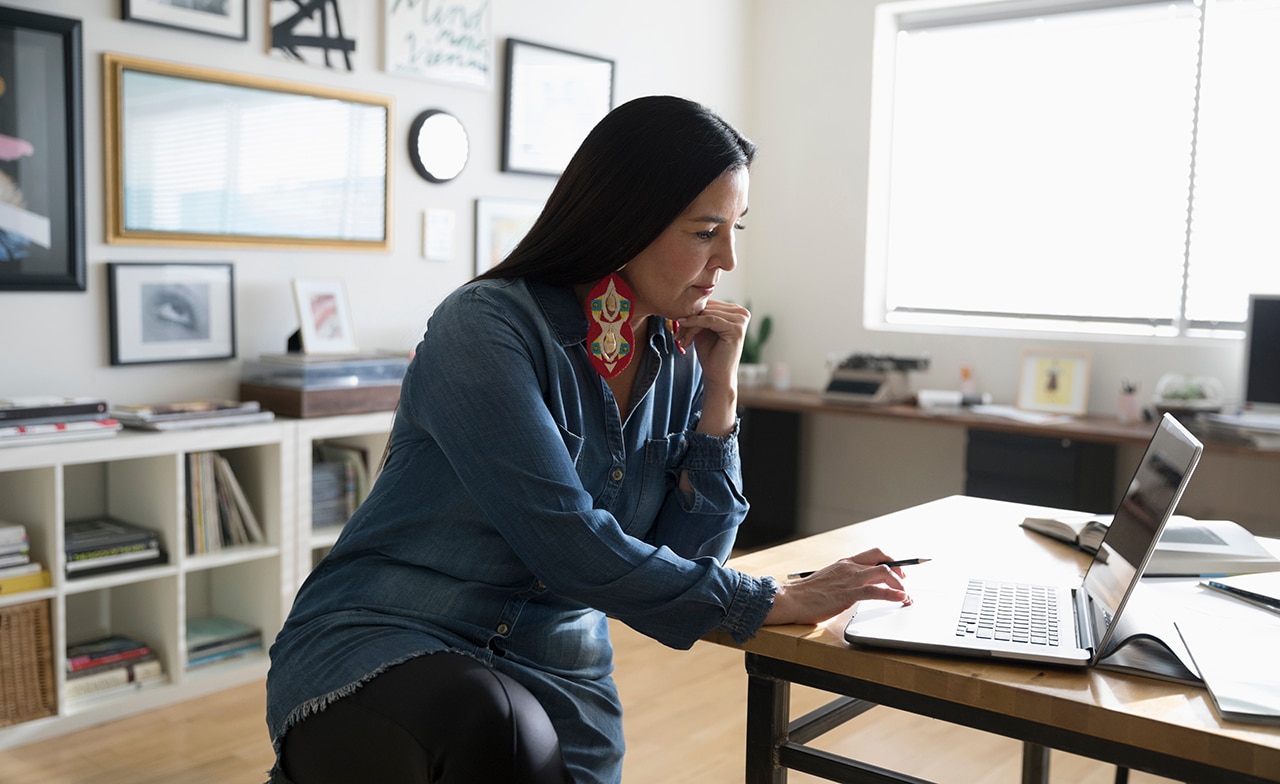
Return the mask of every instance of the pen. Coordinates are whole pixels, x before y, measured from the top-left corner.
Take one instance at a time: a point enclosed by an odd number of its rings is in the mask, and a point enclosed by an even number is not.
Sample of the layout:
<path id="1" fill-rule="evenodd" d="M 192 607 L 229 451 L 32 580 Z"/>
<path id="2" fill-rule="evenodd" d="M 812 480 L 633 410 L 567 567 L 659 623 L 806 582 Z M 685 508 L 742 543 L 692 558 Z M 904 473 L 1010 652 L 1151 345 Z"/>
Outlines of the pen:
<path id="1" fill-rule="evenodd" d="M 883 562 L 875 564 L 881 566 L 896 567 L 922 564 L 930 561 L 930 558 L 913 558 Z M 813 570 L 788 574 L 788 578 L 795 579 L 806 578 L 814 574 Z"/>

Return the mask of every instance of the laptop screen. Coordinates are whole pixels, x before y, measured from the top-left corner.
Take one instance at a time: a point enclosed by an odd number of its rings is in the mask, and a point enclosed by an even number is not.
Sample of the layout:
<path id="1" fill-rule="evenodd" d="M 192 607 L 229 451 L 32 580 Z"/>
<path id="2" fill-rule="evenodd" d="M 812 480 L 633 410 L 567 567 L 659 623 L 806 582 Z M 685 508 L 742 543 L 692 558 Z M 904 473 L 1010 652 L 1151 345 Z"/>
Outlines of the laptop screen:
<path id="1" fill-rule="evenodd" d="M 1138 581 L 1163 527 L 1173 512 L 1198 461 L 1203 448 L 1200 442 L 1169 414 L 1164 414 L 1118 506 L 1106 535 L 1084 578 L 1084 588 L 1092 603 L 1095 632 L 1101 635 L 1095 650 L 1095 658 L 1105 652 L 1110 637 L 1109 628 Z"/>

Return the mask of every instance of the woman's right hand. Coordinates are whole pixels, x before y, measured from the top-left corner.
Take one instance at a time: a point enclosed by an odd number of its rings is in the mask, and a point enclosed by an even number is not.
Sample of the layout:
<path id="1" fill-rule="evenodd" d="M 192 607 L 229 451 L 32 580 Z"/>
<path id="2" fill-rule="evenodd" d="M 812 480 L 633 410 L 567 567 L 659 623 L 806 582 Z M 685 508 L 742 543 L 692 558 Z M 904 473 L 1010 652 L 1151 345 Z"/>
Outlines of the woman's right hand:
<path id="1" fill-rule="evenodd" d="M 817 624 L 843 612 L 859 600 L 875 600 L 896 601 L 908 606 L 912 600 L 902 584 L 903 568 L 880 565 L 893 559 L 879 549 L 875 548 L 836 562 L 817 571 L 805 578 L 779 585 L 772 607 L 765 620 L 765 625 L 795 624 Z"/>

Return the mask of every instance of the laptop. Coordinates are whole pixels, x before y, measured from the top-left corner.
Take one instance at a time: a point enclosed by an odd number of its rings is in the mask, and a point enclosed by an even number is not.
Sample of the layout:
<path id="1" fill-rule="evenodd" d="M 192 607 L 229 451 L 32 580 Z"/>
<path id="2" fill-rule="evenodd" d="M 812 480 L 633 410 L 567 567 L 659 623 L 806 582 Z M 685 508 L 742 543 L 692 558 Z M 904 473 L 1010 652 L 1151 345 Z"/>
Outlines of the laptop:
<path id="1" fill-rule="evenodd" d="M 962 580 L 919 592 L 911 590 L 913 604 L 907 606 L 886 602 L 861 602 L 845 628 L 845 640 L 859 645 L 1077 666 L 1092 666 L 1109 653 L 1116 624 L 1200 458 L 1204 445 L 1167 412 L 1160 420 L 1100 546 L 1081 582 L 1075 585 L 1037 585 L 978 579 Z M 1003 601 L 1013 605 L 1012 611 L 1000 605 Z"/>

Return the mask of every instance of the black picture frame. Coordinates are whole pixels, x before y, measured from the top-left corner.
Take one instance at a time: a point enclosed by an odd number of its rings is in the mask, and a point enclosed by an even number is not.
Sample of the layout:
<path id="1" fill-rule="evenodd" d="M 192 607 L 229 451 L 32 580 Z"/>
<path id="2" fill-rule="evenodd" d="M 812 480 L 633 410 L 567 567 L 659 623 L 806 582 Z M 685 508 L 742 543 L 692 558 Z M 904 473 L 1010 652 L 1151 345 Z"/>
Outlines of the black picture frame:
<path id="1" fill-rule="evenodd" d="M 506 47 L 502 171 L 558 176 L 588 133 L 613 107 L 615 64 L 613 60 L 508 37 Z"/>
<path id="2" fill-rule="evenodd" d="M 229 262 L 108 262 L 108 301 L 111 365 L 151 364 L 155 363 L 235 359 L 236 350 L 234 265 Z"/>
<path id="3" fill-rule="evenodd" d="M 81 20 L 9 8 L 0 8 L 0 77 L 5 85 L 0 97 L 0 141 L 6 149 L 0 157 L 0 185 L 16 190 L 14 197 L 0 197 L 0 291 L 84 291 L 86 287 L 84 223 L 84 187 L 82 83 L 82 33 Z"/>
<path id="4" fill-rule="evenodd" d="M 122 20 L 134 22 L 139 22 L 172 29 L 192 32 L 235 40 L 244 41 L 248 39 L 247 0 L 226 0 L 227 14 L 218 14 L 174 4 L 129 0 L 122 0 Z"/>

